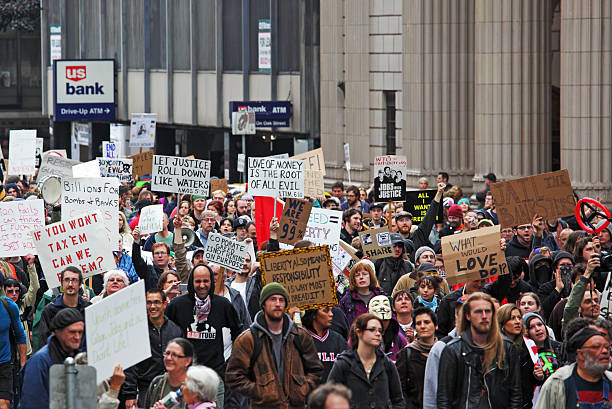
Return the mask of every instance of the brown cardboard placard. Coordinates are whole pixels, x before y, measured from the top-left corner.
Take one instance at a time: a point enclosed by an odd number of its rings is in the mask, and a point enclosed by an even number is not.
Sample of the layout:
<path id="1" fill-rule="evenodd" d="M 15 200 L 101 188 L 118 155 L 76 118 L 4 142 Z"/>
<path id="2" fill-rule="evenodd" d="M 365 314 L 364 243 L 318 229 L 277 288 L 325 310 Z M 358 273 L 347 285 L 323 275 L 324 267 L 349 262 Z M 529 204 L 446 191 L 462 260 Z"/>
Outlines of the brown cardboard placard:
<path id="1" fill-rule="evenodd" d="M 576 203 L 567 169 L 491 184 L 491 188 L 499 221 L 503 228 L 516 226 L 531 223 L 535 214 L 539 215 L 545 220 L 553 220 L 560 217 L 573 215 Z"/>
<path id="2" fill-rule="evenodd" d="M 298 241 L 302 240 L 305 234 L 307 225 L 313 205 L 309 200 L 290 198 L 288 198 L 285 202 L 279 222 L 279 228 L 278 241 L 285 244 L 294 245 Z"/>
<path id="3" fill-rule="evenodd" d="M 325 174 L 325 164 L 323 152 L 322 148 L 318 148 L 301 154 L 295 155 L 289 159 L 299 159 L 304 160 L 306 170 L 316 170 L 322 172 L 323 177 Z"/>
<path id="4" fill-rule="evenodd" d="M 144 152 L 130 156 L 128 157 L 133 160 L 132 173 L 135 180 L 140 176 L 152 174 L 152 166 L 153 160 L 154 150 L 150 150 L 145 152 Z"/>
<path id="5" fill-rule="evenodd" d="M 260 257 L 263 284 L 274 282 L 282 284 L 289 294 L 289 302 L 287 307 L 297 307 L 303 310 L 323 308 L 329 306 L 336 306 L 338 302 L 336 294 L 329 250 L 328 245 L 275 252 L 263 253 Z"/>
<path id="6" fill-rule="evenodd" d="M 447 282 L 453 284 L 476 280 L 509 273 L 505 255 L 500 246 L 500 225 L 489 227 L 443 237 L 441 241 Z"/>
<path id="7" fill-rule="evenodd" d="M 304 196 L 312 197 L 323 200 L 325 196 L 324 188 L 324 184 L 323 173 L 317 170 L 306 170 L 305 173 L 304 192 Z"/>
<path id="8" fill-rule="evenodd" d="M 342 248 L 348 253 L 350 254 L 352 259 L 357 262 L 357 261 L 361 260 L 356 256 L 357 250 L 349 244 L 345 242 L 342 240 L 340 240 L 339 243 Z"/>
<path id="9" fill-rule="evenodd" d="M 363 255 L 373 260 L 381 258 L 390 257 L 394 254 L 392 248 L 389 228 L 386 226 L 376 229 L 372 229 L 359 232 L 359 236 L 362 244 Z"/>
<path id="10" fill-rule="evenodd" d="M 228 191 L 228 183 L 227 179 L 211 179 L 210 182 L 210 188 L 211 196 L 214 191 L 220 190 L 225 193 L 229 192 Z"/>

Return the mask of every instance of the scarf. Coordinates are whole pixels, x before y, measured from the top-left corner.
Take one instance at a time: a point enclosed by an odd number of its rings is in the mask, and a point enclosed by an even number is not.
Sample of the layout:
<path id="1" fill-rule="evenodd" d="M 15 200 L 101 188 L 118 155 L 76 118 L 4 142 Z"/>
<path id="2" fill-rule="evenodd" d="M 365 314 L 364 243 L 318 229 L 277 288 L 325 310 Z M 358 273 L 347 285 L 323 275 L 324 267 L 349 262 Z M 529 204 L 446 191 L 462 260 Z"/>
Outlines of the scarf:
<path id="1" fill-rule="evenodd" d="M 56 336 L 54 334 L 50 339 L 48 345 L 49 354 L 51 359 L 54 364 L 63 364 L 65 359 L 70 356 L 72 357 L 76 354 L 70 353 L 65 352 Z"/>
<path id="2" fill-rule="evenodd" d="M 437 338 L 434 338 L 433 342 L 430 344 L 425 343 L 424 341 L 418 338 L 417 339 L 408 345 L 410 347 L 414 349 L 423 354 L 429 354 L 430 351 L 433 346 L 437 341 Z"/>
<path id="3" fill-rule="evenodd" d="M 434 296 L 431 302 L 429 302 L 425 300 L 420 296 L 418 296 L 417 301 L 418 302 L 422 304 L 426 307 L 430 308 L 432 311 L 436 312 L 436 311 L 438 307 L 438 301 L 437 297 Z"/>
<path id="4" fill-rule="evenodd" d="M 213 409 L 217 407 L 215 402 L 197 402 L 199 403 L 189 404 L 188 407 L 190 409 Z"/>
<path id="5" fill-rule="evenodd" d="M 208 296 L 202 301 L 198 296 L 194 294 L 195 300 L 195 307 L 198 323 L 201 323 L 207 320 L 207 318 L 210 312 L 211 304 L 210 300 L 210 296 Z"/>

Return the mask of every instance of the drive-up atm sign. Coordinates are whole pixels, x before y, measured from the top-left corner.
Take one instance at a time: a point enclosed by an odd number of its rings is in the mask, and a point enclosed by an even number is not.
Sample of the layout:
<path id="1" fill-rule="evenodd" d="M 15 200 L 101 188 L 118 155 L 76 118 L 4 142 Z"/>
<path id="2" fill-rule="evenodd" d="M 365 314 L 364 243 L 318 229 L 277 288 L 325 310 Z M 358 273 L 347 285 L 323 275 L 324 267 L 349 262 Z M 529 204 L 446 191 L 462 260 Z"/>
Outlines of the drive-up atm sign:
<path id="1" fill-rule="evenodd" d="M 54 60 L 54 121 L 107 120 L 115 120 L 115 62 L 111 59 L 106 60 Z"/>

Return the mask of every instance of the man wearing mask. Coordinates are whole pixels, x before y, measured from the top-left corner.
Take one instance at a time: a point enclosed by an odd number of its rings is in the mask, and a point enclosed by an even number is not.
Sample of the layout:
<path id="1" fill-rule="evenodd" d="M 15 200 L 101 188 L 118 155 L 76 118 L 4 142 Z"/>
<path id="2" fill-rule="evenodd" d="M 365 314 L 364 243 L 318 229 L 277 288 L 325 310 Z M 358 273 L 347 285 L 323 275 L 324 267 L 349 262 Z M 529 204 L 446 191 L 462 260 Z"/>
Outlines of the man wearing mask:
<path id="1" fill-rule="evenodd" d="M 539 253 L 534 255 L 529 262 L 529 282 L 531 286 L 537 289 L 542 285 L 550 281 L 553 277 L 552 266 L 553 262 L 551 258 L 543 254 Z"/>

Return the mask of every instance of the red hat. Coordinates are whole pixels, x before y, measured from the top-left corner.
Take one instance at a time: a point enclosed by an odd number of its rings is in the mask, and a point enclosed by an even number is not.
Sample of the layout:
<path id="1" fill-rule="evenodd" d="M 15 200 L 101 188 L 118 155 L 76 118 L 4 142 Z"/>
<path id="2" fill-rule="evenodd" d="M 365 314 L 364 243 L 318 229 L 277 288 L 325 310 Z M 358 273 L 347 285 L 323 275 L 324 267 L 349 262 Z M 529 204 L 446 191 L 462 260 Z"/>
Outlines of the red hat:
<path id="1" fill-rule="evenodd" d="M 455 204 L 453 204 L 448 210 L 447 216 L 448 214 L 449 218 L 451 216 L 461 218 L 463 217 L 463 213 L 462 209 L 459 205 Z"/>

